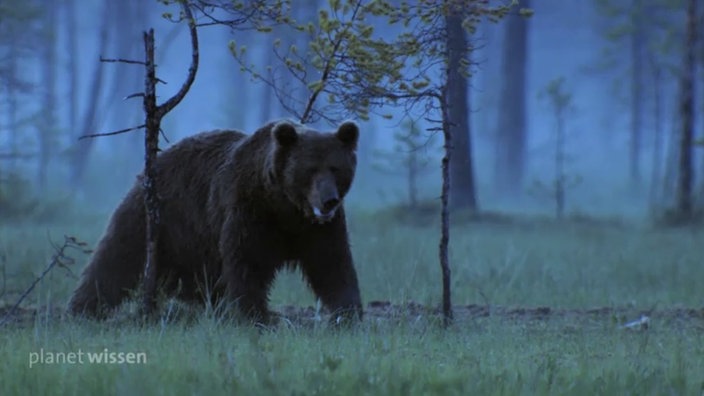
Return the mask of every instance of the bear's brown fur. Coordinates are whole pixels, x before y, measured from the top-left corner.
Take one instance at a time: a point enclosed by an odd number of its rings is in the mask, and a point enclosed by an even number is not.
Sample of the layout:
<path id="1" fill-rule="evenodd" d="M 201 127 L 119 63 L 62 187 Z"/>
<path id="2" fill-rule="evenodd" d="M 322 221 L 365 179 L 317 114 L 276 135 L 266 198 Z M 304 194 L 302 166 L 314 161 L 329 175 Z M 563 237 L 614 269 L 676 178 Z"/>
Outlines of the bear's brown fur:
<path id="1" fill-rule="evenodd" d="M 288 121 L 267 124 L 249 137 L 237 131 L 207 132 L 185 139 L 159 155 L 156 165 L 158 174 L 157 187 L 161 202 L 158 254 L 158 277 L 169 292 L 178 292 L 179 297 L 190 300 L 226 297 L 249 318 L 263 323 L 269 320 L 268 293 L 277 271 L 287 265 L 300 268 L 315 294 L 335 314 L 332 319 L 362 317 L 362 308 L 357 278 L 350 251 L 343 202 L 355 175 L 358 128 L 352 121 L 341 124 L 335 133 L 321 133 Z M 120 304 L 139 285 L 145 262 L 145 240 L 146 218 L 142 183 L 138 181 L 115 211 L 69 303 L 71 313 L 101 316 Z"/>

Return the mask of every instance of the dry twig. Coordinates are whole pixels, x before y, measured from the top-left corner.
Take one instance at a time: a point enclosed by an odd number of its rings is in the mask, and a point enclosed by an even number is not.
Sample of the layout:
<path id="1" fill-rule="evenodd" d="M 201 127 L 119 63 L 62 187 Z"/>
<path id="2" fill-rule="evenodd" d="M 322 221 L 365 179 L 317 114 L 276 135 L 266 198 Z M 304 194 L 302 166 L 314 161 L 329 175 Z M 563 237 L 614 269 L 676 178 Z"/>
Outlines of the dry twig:
<path id="1" fill-rule="evenodd" d="M 27 296 L 33 291 L 37 284 L 47 276 L 51 270 L 57 267 L 64 269 L 70 275 L 75 277 L 69 266 L 75 264 L 75 259 L 67 255 L 67 251 L 71 249 L 77 250 L 84 254 L 88 254 L 92 251 L 87 248 L 87 244 L 78 240 L 74 237 L 70 236 L 64 236 L 64 242 L 61 246 L 53 245 L 56 251 L 49 263 L 39 276 L 34 280 L 18 299 L 15 303 L 5 314 L 0 321 L 0 326 L 7 324 L 17 309 Z"/>

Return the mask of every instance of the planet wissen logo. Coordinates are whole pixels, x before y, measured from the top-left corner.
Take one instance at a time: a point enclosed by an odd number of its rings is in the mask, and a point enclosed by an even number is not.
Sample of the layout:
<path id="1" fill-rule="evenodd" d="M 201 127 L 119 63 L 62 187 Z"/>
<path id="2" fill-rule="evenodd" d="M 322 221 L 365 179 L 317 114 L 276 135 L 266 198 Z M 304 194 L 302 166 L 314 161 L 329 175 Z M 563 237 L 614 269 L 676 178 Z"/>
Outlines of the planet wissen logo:
<path id="1" fill-rule="evenodd" d="M 147 364 L 147 356 L 146 352 L 134 352 L 112 351 L 105 347 L 102 351 L 85 351 L 81 349 L 74 351 L 65 352 L 47 351 L 42 348 L 38 351 L 30 352 L 28 359 L 29 368 L 39 365 L 68 364 L 71 365 L 96 364 L 118 365 L 129 364 Z"/>

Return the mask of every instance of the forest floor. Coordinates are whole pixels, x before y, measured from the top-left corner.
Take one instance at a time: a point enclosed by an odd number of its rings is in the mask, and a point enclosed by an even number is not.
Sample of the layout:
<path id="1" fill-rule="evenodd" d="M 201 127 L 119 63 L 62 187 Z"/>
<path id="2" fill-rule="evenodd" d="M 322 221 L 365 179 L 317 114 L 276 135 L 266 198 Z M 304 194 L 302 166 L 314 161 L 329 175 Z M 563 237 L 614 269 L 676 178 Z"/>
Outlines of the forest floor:
<path id="1" fill-rule="evenodd" d="M 132 305 L 102 323 L 65 316 L 64 306 L 87 256 L 78 251 L 70 252 L 76 263 L 50 270 L 9 317 L 9 311 L 51 260 L 60 236 L 67 234 L 95 245 L 105 220 L 83 219 L 51 223 L 0 225 L 0 318 L 8 318 L 0 330 L 0 394 L 249 394 L 627 394 L 704 394 L 704 231 L 700 228 L 658 228 L 649 225 L 579 218 L 559 222 L 544 218 L 512 219 L 501 215 L 477 220 L 457 218 L 452 228 L 451 249 L 454 323 L 443 328 L 440 309 L 440 273 L 437 261 L 437 228 L 432 219 L 398 219 L 394 213 L 356 213 L 350 217 L 351 240 L 365 305 L 365 321 L 348 329 L 332 331 L 298 273 L 281 273 L 271 294 L 272 308 L 282 316 L 277 326 L 266 329 L 237 324 L 214 312 L 166 300 L 156 321 L 145 323 L 131 315 Z M 103 362 L 67 362 L 69 353 L 106 354 Z M 146 362 L 118 361 L 129 354 L 144 354 Z"/>

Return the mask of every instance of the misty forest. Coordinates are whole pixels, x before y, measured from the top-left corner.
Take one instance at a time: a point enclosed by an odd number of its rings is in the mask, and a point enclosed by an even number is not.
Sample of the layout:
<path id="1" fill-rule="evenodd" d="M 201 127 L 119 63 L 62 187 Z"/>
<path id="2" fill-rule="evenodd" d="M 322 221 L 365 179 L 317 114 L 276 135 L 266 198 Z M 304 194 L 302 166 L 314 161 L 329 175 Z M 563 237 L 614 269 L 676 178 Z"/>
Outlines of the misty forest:
<path id="1" fill-rule="evenodd" d="M 0 0 L 0 357 L 0 394 L 498 394 L 701 394 L 704 381 L 704 2 L 693 0 Z M 273 121 L 285 120 L 319 131 L 333 132 L 348 119 L 359 125 L 354 179 L 344 199 L 344 214 L 331 211 L 332 225 L 345 220 L 364 313 L 362 320 L 341 322 L 302 261 L 276 269 L 267 300 L 277 320 L 264 324 L 241 315 L 242 299 L 214 301 L 209 294 L 196 303 L 178 297 L 192 284 L 180 280 L 173 294 L 161 276 L 171 263 L 164 256 L 175 221 L 222 225 L 223 219 L 178 212 L 163 188 L 171 171 L 156 166 L 168 148 L 201 132 L 228 128 L 251 135 Z M 86 317 L 66 308 L 103 235 L 115 231 L 110 218 L 133 186 L 142 194 L 137 208 L 146 230 L 123 238 L 139 239 L 138 263 L 116 262 L 106 285 L 134 267 L 138 286 L 104 318 Z M 266 136 L 274 148 L 256 152 L 267 157 L 291 149 L 276 130 Z M 200 235 L 186 234 L 182 242 L 199 252 Z M 175 198 L 188 199 L 195 192 L 182 190 Z M 205 268 L 198 253 L 190 266 Z M 327 227 L 322 220 L 300 230 Z M 236 229 L 242 239 L 255 231 Z M 179 169 L 197 168 L 185 159 Z M 342 264 L 331 261 L 320 272 Z M 266 295 L 258 284 L 246 286 Z M 294 134 L 295 145 L 308 141 Z"/>

